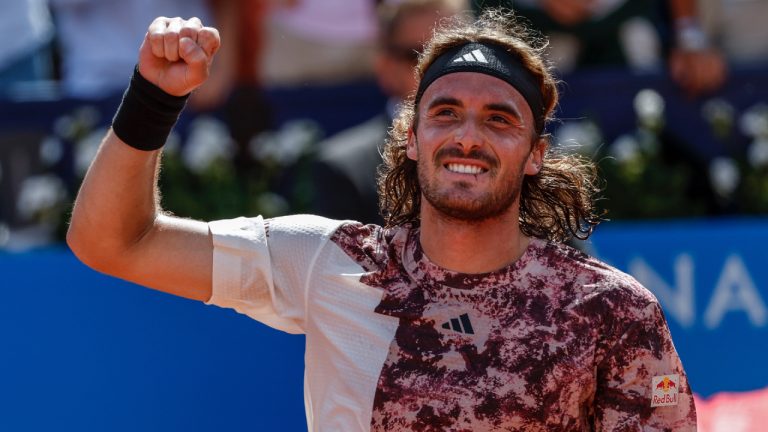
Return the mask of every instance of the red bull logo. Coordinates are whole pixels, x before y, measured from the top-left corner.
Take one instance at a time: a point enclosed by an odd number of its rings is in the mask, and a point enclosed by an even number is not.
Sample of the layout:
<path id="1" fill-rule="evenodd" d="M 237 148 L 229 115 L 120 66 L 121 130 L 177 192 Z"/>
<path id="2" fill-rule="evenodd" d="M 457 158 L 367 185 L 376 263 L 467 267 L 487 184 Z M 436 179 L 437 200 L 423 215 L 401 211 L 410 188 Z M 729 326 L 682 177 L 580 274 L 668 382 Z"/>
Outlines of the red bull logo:
<path id="1" fill-rule="evenodd" d="M 668 376 L 664 376 L 663 378 L 656 386 L 657 389 L 661 389 L 664 393 L 668 393 L 671 389 L 675 389 L 676 387 L 676 383 L 669 378 Z"/>
<path id="2" fill-rule="evenodd" d="M 677 405 L 678 401 L 679 375 L 675 374 L 667 375 L 653 377 L 651 388 L 651 406 L 653 407 Z"/>

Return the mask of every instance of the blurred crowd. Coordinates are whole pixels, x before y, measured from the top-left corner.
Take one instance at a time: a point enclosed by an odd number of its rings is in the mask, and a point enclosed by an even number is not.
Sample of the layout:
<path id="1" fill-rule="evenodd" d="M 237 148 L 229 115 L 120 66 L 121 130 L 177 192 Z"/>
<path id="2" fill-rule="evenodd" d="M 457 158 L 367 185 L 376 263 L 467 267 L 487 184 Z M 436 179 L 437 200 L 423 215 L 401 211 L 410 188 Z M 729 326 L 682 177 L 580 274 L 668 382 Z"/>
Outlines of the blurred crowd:
<path id="1" fill-rule="evenodd" d="M 0 32 L 7 42 L 0 49 L 0 90 L 6 93 L 15 84 L 40 80 L 59 80 L 64 95 L 81 98 L 101 97 L 124 88 L 125 72 L 135 61 L 136 48 L 143 38 L 148 23 L 156 16 L 196 16 L 220 29 L 225 46 L 216 63 L 217 72 L 206 86 L 195 94 L 192 107 L 207 109 L 220 106 L 238 84 L 299 85 L 342 82 L 371 76 L 382 24 L 378 9 L 409 2 L 394 0 L 132 0 L 21 0 L 4 4 Z M 599 66 L 623 66 L 636 70 L 657 70 L 666 64 L 676 81 L 687 90 L 696 93 L 714 90 L 727 76 L 726 68 L 766 63 L 768 52 L 765 42 L 768 31 L 761 23 L 768 13 L 765 0 L 456 0 L 459 9 L 477 12 L 489 7 L 504 7 L 514 9 L 550 38 L 550 57 L 562 72 Z"/>
<path id="2" fill-rule="evenodd" d="M 476 14 L 489 7 L 510 7 L 551 40 L 547 55 L 564 81 L 573 74 L 616 68 L 631 74 L 660 74 L 669 78 L 679 92 L 692 100 L 716 95 L 737 69 L 768 69 L 768 27 L 761 22 L 768 16 L 768 0 L 169 0 L 5 0 L 0 23 L 0 105 L 42 100 L 80 100 L 79 108 L 51 120 L 51 132 L 35 139 L 34 163 L 19 164 L 13 145 L 23 138 L 1 139 L 10 131 L 0 129 L 0 246 L 13 243 L 15 234 L 46 219 L 66 220 L 67 205 L 112 113 L 94 113 L 89 102 L 118 101 L 132 71 L 148 24 L 157 16 L 196 16 L 219 29 L 223 43 L 207 83 L 190 96 L 186 115 L 195 116 L 181 138 L 172 136 L 164 176 L 166 207 L 180 214 L 207 218 L 257 212 L 269 215 L 293 211 L 308 211 L 332 217 L 382 222 L 377 210 L 375 175 L 387 129 L 400 102 L 415 89 L 413 70 L 421 46 L 438 20 L 455 15 Z M 378 88 L 381 105 L 367 120 L 330 133 L 308 122 L 277 123 L 269 92 L 275 89 L 337 88 L 362 82 Z M 752 109 L 756 153 L 768 161 L 768 110 L 760 106 Z M 684 193 L 710 195 L 700 214 L 714 214 L 730 209 L 733 203 L 718 196 L 717 183 L 703 191 L 684 186 Z M 599 142 L 621 161 L 629 140 L 617 144 Z M 709 108 L 716 120 L 729 108 L 715 104 Z M 41 235 L 47 239 L 56 238 L 56 228 L 46 228 Z M 653 108 L 654 95 L 644 94 L 645 107 Z M 589 127 L 579 128 L 577 139 L 589 134 Z M 50 211 L 50 201 L 60 202 L 58 211 Z M 45 177 L 46 167 L 61 178 Z M 218 157 L 228 163 L 208 163 Z M 71 167 L 61 168 L 64 158 Z"/>

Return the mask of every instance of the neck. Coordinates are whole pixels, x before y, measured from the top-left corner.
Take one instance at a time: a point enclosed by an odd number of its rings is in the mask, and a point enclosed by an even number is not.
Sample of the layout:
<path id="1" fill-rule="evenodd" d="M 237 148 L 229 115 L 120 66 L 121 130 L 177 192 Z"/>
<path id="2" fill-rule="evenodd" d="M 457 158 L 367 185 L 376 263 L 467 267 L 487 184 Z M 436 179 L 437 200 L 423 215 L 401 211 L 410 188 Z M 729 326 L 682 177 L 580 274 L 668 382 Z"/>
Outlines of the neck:
<path id="1" fill-rule="evenodd" d="M 507 213 L 498 217 L 477 222 L 456 220 L 444 217 L 422 200 L 420 237 L 420 241 L 423 251 L 433 263 L 448 270 L 470 274 L 485 273 L 500 269 L 511 264 L 521 256 L 527 247 L 530 239 L 521 233 L 519 227 L 517 205 Z"/>

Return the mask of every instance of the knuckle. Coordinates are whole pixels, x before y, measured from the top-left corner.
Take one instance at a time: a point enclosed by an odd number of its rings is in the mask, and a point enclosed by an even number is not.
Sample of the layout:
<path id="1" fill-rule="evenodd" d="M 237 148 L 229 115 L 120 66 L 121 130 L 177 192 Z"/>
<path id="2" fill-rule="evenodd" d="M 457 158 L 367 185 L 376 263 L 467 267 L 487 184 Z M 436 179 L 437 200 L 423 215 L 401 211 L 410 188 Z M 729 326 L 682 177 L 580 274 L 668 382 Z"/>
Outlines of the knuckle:
<path id="1" fill-rule="evenodd" d="M 189 37 L 194 35 L 195 33 L 194 29 L 191 27 L 186 27 L 186 26 L 182 28 L 179 33 L 181 37 Z"/>
<path id="2" fill-rule="evenodd" d="M 167 29 L 169 32 L 178 32 L 181 27 L 183 26 L 183 22 L 180 18 L 176 17 L 171 19 L 170 18 Z"/>
<path id="3" fill-rule="evenodd" d="M 162 33 L 156 31 L 152 31 L 150 32 L 149 33 L 149 38 L 150 42 L 156 43 L 161 41 L 164 39 Z"/>
<path id="4" fill-rule="evenodd" d="M 163 26 L 167 24 L 168 18 L 164 16 L 159 16 L 152 21 L 151 26 Z"/>
<path id="5" fill-rule="evenodd" d="M 214 40 L 219 38 L 219 33 L 217 29 L 210 27 L 203 27 L 200 31 L 200 35 L 210 40 Z"/>
<path id="6" fill-rule="evenodd" d="M 199 34 L 199 30 L 196 26 L 192 25 L 194 24 L 186 23 L 182 28 L 180 32 L 182 35 L 187 36 L 193 36 Z"/>

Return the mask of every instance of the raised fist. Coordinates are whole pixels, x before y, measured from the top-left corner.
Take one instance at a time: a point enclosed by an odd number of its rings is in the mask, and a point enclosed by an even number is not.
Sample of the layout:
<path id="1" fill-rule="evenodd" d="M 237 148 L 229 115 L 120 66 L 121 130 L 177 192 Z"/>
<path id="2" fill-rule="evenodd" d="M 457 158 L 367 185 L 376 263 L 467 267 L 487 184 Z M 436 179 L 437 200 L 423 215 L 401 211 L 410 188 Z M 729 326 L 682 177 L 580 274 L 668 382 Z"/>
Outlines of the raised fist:
<path id="1" fill-rule="evenodd" d="M 189 19 L 158 17 L 151 24 L 140 49 L 139 58 L 139 71 L 143 77 L 171 95 L 178 96 L 186 95 L 198 87 L 207 79 L 213 58 L 220 45 L 220 37 L 217 29 L 210 27 L 204 27 L 198 18 Z"/>

